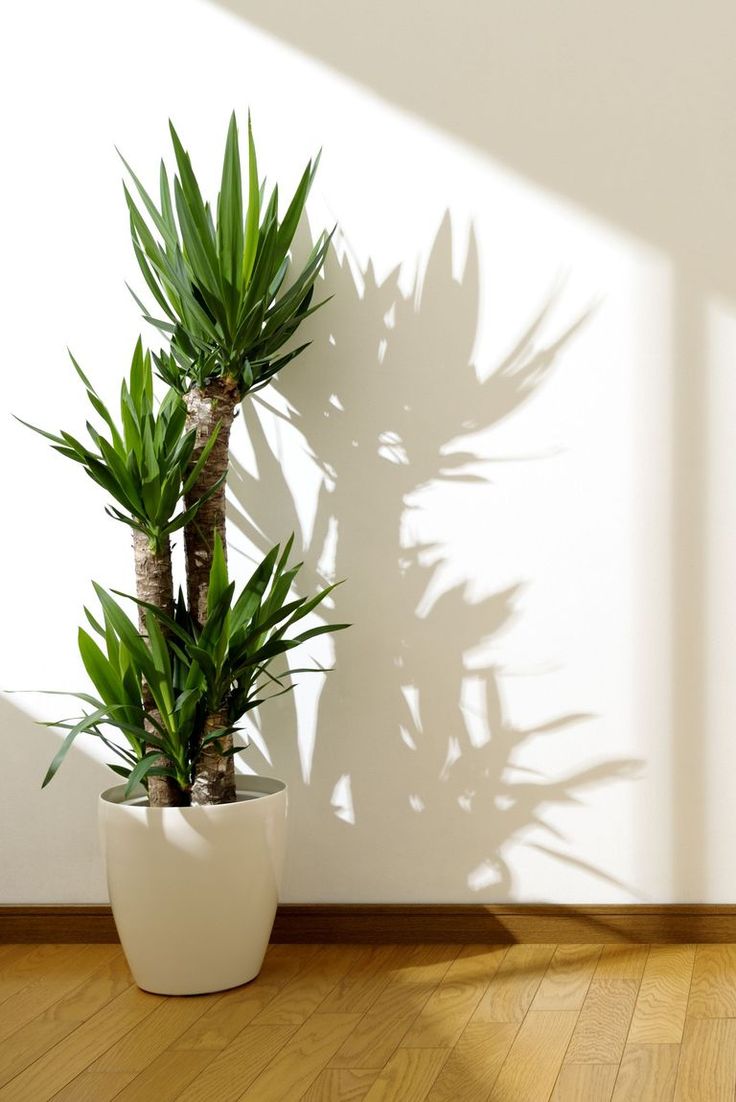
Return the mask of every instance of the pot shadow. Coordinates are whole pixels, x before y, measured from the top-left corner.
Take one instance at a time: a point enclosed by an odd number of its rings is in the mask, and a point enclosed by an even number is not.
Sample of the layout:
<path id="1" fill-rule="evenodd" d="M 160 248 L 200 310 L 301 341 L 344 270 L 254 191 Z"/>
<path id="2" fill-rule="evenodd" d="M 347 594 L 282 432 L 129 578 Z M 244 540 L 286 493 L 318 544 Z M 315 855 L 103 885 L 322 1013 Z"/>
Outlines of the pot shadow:
<path id="1" fill-rule="evenodd" d="M 592 761 L 581 751 L 579 768 L 554 778 L 519 764 L 521 750 L 527 760 L 533 739 L 545 744 L 596 718 L 585 714 L 565 714 L 530 729 L 514 724 L 504 700 L 503 665 L 487 655 L 490 642 L 496 651 L 522 600 L 521 583 L 481 597 L 474 593 L 472 577 L 454 580 L 450 533 L 429 540 L 416 532 L 426 490 L 444 483 L 481 522 L 477 535 L 493 545 L 486 498 L 488 457 L 479 450 L 479 437 L 518 411 L 543 383 L 587 317 L 548 338 L 555 295 L 538 311 L 505 360 L 480 379 L 472 359 L 477 327 L 479 286 L 477 250 L 472 232 L 462 279 L 452 278 L 453 239 L 448 215 L 438 232 L 422 279 L 407 293 L 400 286 L 398 269 L 379 283 L 370 264 L 364 272 L 331 251 L 324 280 L 336 303 L 313 318 L 313 347 L 280 377 L 272 398 L 243 404 L 243 418 L 253 456 L 249 465 L 232 456 L 229 517 L 259 555 L 292 530 L 304 564 L 300 588 L 305 594 L 338 577 L 349 581 L 336 592 L 329 620 L 351 622 L 353 627 L 332 637 L 336 673 L 325 678 L 310 722 L 290 694 L 274 702 L 258 716 L 254 742 L 243 757 L 249 768 L 285 778 L 290 786 L 290 842 L 286 876 L 288 898 L 300 901 L 500 901 L 514 898 L 513 849 L 524 838 L 544 855 L 629 892 L 629 888 L 574 855 L 574 841 L 561 835 L 547 819 L 547 809 L 580 802 L 583 792 L 631 776 L 640 763 L 629 759 Z M 313 524 L 306 519 L 303 495 L 284 471 L 289 432 L 304 465 L 310 458 L 320 475 Z M 301 726 L 299 744 L 288 734 Z M 545 830 L 551 844 L 538 841 Z"/>

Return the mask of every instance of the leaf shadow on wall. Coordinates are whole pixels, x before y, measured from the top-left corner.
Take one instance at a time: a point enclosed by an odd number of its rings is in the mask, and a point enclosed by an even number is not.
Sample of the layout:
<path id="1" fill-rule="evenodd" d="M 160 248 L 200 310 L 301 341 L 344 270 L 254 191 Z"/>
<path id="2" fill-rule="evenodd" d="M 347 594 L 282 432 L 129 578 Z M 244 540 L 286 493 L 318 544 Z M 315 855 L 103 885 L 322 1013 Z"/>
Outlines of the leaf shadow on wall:
<path id="1" fill-rule="evenodd" d="M 462 280 L 452 274 L 452 232 L 448 215 L 441 226 L 422 279 L 408 295 L 401 290 L 398 270 L 379 283 L 370 265 L 356 276 L 347 260 L 331 252 L 324 281 L 336 304 L 314 316 L 313 349 L 279 378 L 278 391 L 289 407 L 286 416 L 269 405 L 268 391 L 259 416 L 249 400 L 242 415 L 258 469 L 255 475 L 233 457 L 229 517 L 260 554 L 294 530 L 304 594 L 336 578 L 349 580 L 336 591 L 330 621 L 350 621 L 352 628 L 333 636 L 336 670 L 322 684 L 313 751 L 300 759 L 296 741 L 297 717 L 293 695 L 282 698 L 262 710 L 260 733 L 269 751 L 265 758 L 256 745 L 242 755 L 249 768 L 283 777 L 290 784 L 291 830 L 309 841 L 291 847 L 287 876 L 291 898 L 313 899 L 314 865 L 331 862 L 330 898 L 385 901 L 455 899 L 511 900 L 515 893 L 514 871 L 507 850 L 526 833 L 547 829 L 551 845 L 527 841 L 550 857 L 622 887 L 613 877 L 577 858 L 545 816 L 549 808 L 578 802 L 585 790 L 630 777 L 640 763 L 628 759 L 590 762 L 584 731 L 585 765 L 554 778 L 515 762 L 531 739 L 550 741 L 594 716 L 563 714 L 529 730 L 514 725 L 504 704 L 501 666 L 490 659 L 468 666 L 468 656 L 500 638 L 518 611 L 521 583 L 477 599 L 470 579 L 446 587 L 449 547 L 406 535 L 423 489 L 441 483 L 486 484 L 484 457 L 473 449 L 471 436 L 501 423 L 538 390 L 585 320 L 584 316 L 545 344 L 554 297 L 539 310 L 506 359 L 481 382 L 471 359 L 477 330 L 479 285 L 477 251 L 472 233 Z M 322 477 L 312 531 L 306 533 L 272 433 L 263 430 L 269 418 L 285 417 L 299 432 Z M 462 700 L 471 681 L 479 714 L 471 724 Z M 488 555 L 492 556 L 493 536 L 489 518 Z"/>

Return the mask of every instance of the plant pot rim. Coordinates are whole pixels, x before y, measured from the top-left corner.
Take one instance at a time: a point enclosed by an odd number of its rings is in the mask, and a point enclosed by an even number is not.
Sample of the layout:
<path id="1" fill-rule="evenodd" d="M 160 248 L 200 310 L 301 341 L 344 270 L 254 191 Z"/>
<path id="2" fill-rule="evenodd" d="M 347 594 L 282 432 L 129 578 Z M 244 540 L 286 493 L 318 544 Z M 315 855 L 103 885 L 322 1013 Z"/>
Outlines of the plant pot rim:
<path id="1" fill-rule="evenodd" d="M 128 799 L 124 795 L 127 786 L 123 784 L 113 786 L 100 793 L 98 801 L 102 804 L 116 806 L 148 815 L 207 813 L 227 814 L 247 806 L 253 802 L 278 798 L 287 791 L 287 784 L 278 778 L 269 777 L 256 774 L 237 774 L 235 780 L 237 794 L 249 795 L 249 799 L 239 799 L 232 803 L 220 804 L 194 805 L 182 807 L 151 807 L 146 803 L 137 802 L 145 793 L 143 786 L 137 787 Z"/>

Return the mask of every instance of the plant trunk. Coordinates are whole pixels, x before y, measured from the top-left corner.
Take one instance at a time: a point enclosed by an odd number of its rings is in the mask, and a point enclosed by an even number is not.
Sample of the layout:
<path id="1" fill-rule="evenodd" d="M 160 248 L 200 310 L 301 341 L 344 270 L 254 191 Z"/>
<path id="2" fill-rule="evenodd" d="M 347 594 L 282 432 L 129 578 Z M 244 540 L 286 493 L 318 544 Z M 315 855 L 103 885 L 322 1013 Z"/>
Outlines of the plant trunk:
<path id="1" fill-rule="evenodd" d="M 186 498 L 187 509 L 192 506 L 226 474 L 229 462 L 229 439 L 239 395 L 236 383 L 228 377 L 211 381 L 203 387 L 192 388 L 186 396 L 189 429 L 196 428 L 196 440 L 192 463 L 196 462 L 214 430 L 219 426 L 218 436 L 197 481 Z M 192 615 L 202 624 L 206 621 L 209 580 L 216 535 L 220 536 L 225 555 L 227 556 L 225 480 L 199 509 L 194 519 L 185 529 L 185 541 L 188 605 Z M 192 803 L 197 804 L 217 804 L 234 802 L 236 798 L 233 756 L 224 757 L 212 744 L 202 752 L 197 765 L 192 791 Z M 221 711 L 208 716 L 205 723 L 205 734 L 227 725 L 227 715 Z M 232 747 L 232 736 L 226 735 L 218 743 L 221 752 Z"/>
<path id="2" fill-rule="evenodd" d="M 169 615 L 173 615 L 173 582 L 170 544 L 167 539 L 165 547 L 158 555 L 151 549 L 147 535 L 134 529 L 133 539 L 136 579 L 136 594 L 138 599 L 157 606 Z M 148 777 L 149 805 L 160 807 L 189 805 L 188 794 L 183 791 L 172 777 Z M 160 717 L 155 707 L 145 680 L 141 688 L 145 711 L 160 722 Z M 146 611 L 138 605 L 140 634 L 147 634 Z M 154 725 L 147 720 L 145 726 L 152 733 L 157 733 Z"/>
<path id="3" fill-rule="evenodd" d="M 191 793 L 192 804 L 221 804 L 235 802 L 236 798 L 233 755 L 223 756 L 222 751 L 232 747 L 232 736 L 228 735 L 217 740 L 217 744 L 211 743 L 204 748 L 197 763 L 197 770 Z M 204 735 L 229 726 L 226 708 L 220 711 L 211 713 L 206 717 Z"/>

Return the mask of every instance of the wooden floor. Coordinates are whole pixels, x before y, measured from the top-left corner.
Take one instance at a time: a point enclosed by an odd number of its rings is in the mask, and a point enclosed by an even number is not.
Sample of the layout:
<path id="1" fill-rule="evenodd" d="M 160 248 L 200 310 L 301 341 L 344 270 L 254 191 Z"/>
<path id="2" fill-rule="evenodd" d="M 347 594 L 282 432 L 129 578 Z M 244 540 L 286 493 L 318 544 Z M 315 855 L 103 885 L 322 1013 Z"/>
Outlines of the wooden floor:
<path id="1" fill-rule="evenodd" d="M 736 1092 L 736 945 L 695 945 L 333 946 L 281 945 L 270 948 L 261 976 L 249 985 L 218 995 L 182 998 L 153 997 L 134 986 L 120 948 L 114 945 L 0 946 L 0 1100 L 79 1102 L 164 1102 L 181 1098 L 193 1102 L 297 1102 L 421 1102 L 671 1102 L 733 1102 Z"/>

